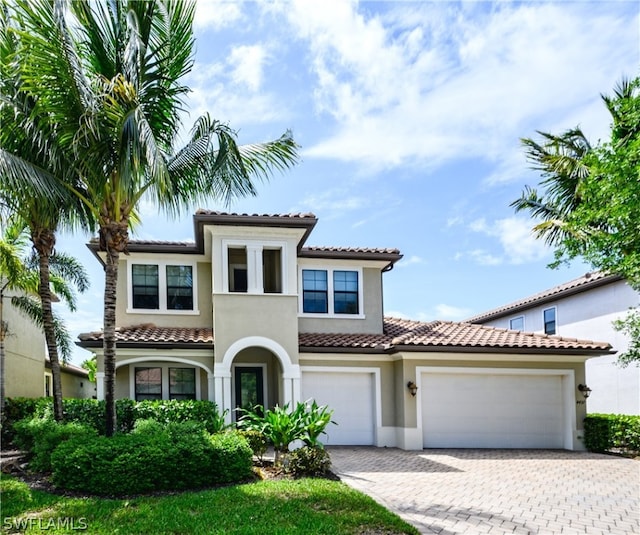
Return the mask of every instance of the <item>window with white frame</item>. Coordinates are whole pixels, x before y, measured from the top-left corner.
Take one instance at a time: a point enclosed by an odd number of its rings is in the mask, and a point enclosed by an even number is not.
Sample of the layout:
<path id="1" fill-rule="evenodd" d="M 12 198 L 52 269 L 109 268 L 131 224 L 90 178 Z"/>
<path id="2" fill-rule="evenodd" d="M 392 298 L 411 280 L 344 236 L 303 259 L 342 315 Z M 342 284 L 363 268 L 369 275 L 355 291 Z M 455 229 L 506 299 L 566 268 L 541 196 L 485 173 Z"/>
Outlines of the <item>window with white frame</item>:
<path id="1" fill-rule="evenodd" d="M 511 330 L 522 331 L 524 330 L 524 316 L 520 316 L 512 318 L 511 318 L 509 322 L 509 329 Z"/>
<path id="2" fill-rule="evenodd" d="M 268 242 L 223 240 L 223 290 L 234 293 L 265 294 L 280 294 L 285 293 L 286 282 L 285 271 L 286 260 L 285 255 L 285 244 L 281 242 L 267 241 Z"/>
<path id="3" fill-rule="evenodd" d="M 556 309 L 557 308 L 554 307 L 543 310 L 544 333 L 550 335 L 556 335 Z"/>
<path id="4" fill-rule="evenodd" d="M 362 278 L 360 270 L 303 268 L 301 272 L 301 310 L 303 314 L 323 314 L 341 316 L 360 316 L 362 307 Z"/>
<path id="5" fill-rule="evenodd" d="M 163 262 L 152 262 L 137 261 L 129 263 L 129 306 L 127 312 L 131 313 L 156 311 L 160 313 L 197 313 L 197 291 L 194 264 L 167 261 Z"/>

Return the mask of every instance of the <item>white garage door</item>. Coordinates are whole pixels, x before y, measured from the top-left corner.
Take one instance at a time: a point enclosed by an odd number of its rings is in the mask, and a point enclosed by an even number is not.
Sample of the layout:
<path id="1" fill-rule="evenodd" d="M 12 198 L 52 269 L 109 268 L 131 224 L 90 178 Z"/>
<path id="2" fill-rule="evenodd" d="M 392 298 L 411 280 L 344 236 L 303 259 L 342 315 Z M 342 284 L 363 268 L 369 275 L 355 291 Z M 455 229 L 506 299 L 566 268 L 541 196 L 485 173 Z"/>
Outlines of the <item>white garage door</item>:
<path id="1" fill-rule="evenodd" d="M 423 373 L 422 378 L 422 418 L 424 447 L 499 448 L 563 448 L 565 422 L 562 398 L 562 377 L 558 375 L 498 375 L 486 373 L 459 374 Z"/>
<path id="2" fill-rule="evenodd" d="M 334 410 L 332 419 L 339 425 L 330 424 L 327 428 L 327 435 L 321 435 L 321 441 L 326 445 L 374 445 L 374 424 L 375 420 L 374 403 L 374 375 L 370 373 L 317 372 L 303 371 L 301 387 L 303 401 L 314 398 L 319 405 L 327 405 Z"/>

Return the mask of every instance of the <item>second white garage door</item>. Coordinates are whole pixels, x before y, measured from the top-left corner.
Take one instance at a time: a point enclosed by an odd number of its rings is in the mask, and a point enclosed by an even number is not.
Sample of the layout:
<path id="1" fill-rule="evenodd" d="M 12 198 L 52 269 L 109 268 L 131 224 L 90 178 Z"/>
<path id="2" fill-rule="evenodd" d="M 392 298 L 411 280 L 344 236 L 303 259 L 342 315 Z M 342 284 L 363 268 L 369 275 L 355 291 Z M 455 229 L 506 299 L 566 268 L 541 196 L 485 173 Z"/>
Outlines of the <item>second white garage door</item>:
<path id="1" fill-rule="evenodd" d="M 562 375 L 468 373 L 424 373 L 421 382 L 423 441 L 424 447 L 497 448 L 563 448 L 566 424 L 563 410 Z"/>
<path id="2" fill-rule="evenodd" d="M 303 370 L 302 375 L 301 392 L 303 400 L 314 399 L 320 405 L 327 405 L 334 410 L 333 419 L 338 425 L 330 424 L 327 429 L 327 435 L 322 435 L 321 440 L 326 445 L 373 445 L 375 438 L 375 420 L 374 373 L 311 372 Z"/>

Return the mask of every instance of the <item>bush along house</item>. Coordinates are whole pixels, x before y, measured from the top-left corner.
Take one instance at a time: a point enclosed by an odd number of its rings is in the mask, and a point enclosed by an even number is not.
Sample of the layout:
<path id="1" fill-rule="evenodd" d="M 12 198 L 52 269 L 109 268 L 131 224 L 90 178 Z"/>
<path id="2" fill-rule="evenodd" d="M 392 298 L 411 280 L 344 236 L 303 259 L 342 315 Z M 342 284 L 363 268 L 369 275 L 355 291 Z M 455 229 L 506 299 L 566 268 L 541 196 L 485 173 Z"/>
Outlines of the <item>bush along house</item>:
<path id="1" fill-rule="evenodd" d="M 370 445 L 417 449 L 435 447 L 546 448 L 582 449 L 582 421 L 585 415 L 584 391 L 586 359 L 610 353 L 610 344 L 443 321 L 420 322 L 383 316 L 383 277 L 403 257 L 397 249 L 314 247 L 304 246 L 318 220 L 313 214 L 246 215 L 200 210 L 194 216 L 195 242 L 131 241 L 128 255 L 120 260 L 118 285 L 116 397 L 136 399 L 207 399 L 215 402 L 231 422 L 235 417 L 234 408 L 261 404 L 268 407 L 312 399 L 333 409 L 335 425 L 330 425 L 323 440 L 330 445 Z M 81 333 L 78 344 L 98 355 L 97 398 L 105 396 L 101 332 Z M 101 261 L 95 242 L 88 245 Z"/>

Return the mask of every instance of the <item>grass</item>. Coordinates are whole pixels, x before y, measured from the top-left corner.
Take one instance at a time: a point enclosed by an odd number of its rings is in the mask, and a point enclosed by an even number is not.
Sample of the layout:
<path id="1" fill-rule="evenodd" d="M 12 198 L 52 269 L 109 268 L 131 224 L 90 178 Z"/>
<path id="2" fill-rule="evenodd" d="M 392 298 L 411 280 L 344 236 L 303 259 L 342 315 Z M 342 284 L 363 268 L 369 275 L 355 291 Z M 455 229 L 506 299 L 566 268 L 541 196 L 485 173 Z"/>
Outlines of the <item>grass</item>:
<path id="1" fill-rule="evenodd" d="M 79 498 L 62 496 L 31 489 L 22 481 L 3 475 L 0 481 L 3 533 L 50 533 L 133 534 L 225 534 L 230 533 L 249 534 L 296 534 L 300 533 L 327 534 L 418 534 L 417 530 L 365 495 L 339 482 L 322 479 L 279 480 L 263 481 L 211 490 L 156 497 L 138 497 L 125 499 Z"/>

